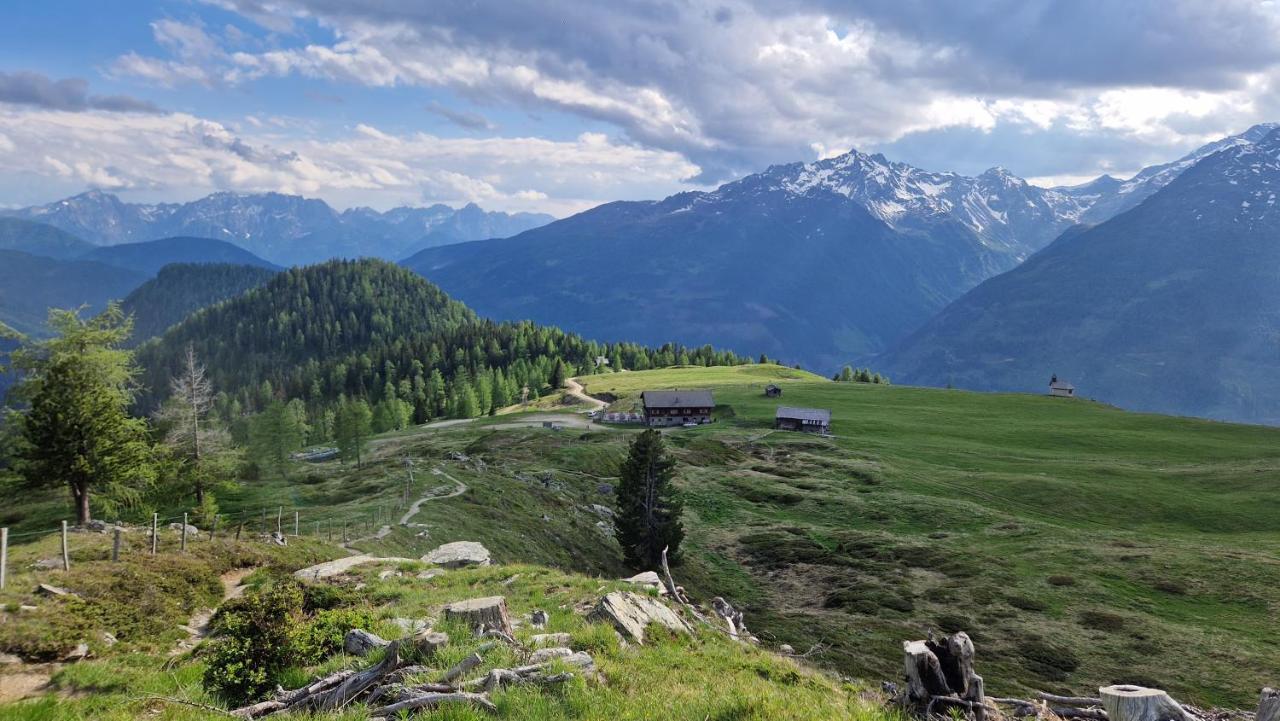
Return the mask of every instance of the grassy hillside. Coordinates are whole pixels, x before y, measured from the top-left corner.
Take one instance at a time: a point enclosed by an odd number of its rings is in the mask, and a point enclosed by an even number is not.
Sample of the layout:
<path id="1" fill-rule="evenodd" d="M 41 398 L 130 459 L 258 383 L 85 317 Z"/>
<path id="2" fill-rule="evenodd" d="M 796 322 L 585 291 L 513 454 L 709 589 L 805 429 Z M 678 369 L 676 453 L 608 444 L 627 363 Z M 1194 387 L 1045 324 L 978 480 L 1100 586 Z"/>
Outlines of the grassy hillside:
<path id="1" fill-rule="evenodd" d="M 722 595 L 745 608 L 748 625 L 770 643 L 826 644 L 817 662 L 869 681 L 898 678 L 901 641 L 935 630 L 966 630 L 974 637 L 990 693 L 1024 695 L 1028 689 L 1081 692 L 1101 683 L 1123 681 L 1162 686 L 1188 702 L 1249 707 L 1280 659 L 1272 640 L 1280 598 L 1280 503 L 1271 491 L 1280 465 L 1280 430 L 1129 413 L 1085 401 L 833 382 L 775 365 L 617 373 L 581 378 L 589 393 L 617 395 L 616 408 L 629 407 L 642 389 L 711 387 L 720 406 L 716 424 L 667 433 L 686 498 L 687 560 L 674 574 L 699 598 Z M 404 527 L 391 522 L 385 537 L 353 540 L 352 548 L 411 557 L 445 541 L 482 540 L 502 563 L 526 562 L 614 577 L 625 574 L 600 506 L 613 503 L 608 486 L 636 428 L 601 428 L 577 414 L 537 412 L 431 425 L 377 438 L 365 469 L 328 462 L 294 468 L 290 478 L 258 481 L 219 499 L 227 514 L 253 517 L 278 505 L 302 508 L 303 528 L 347 523 L 352 537 L 368 535 L 392 518 L 406 493 L 406 456 L 415 462 L 409 500 L 435 494 Z M 834 439 L 771 431 L 772 410 L 779 403 L 832 409 Z M 784 387 L 780 401 L 762 396 L 768 381 Z M 543 429 L 543 418 L 559 419 L 562 431 Z M 38 516 L 57 518 L 48 506 Z"/>

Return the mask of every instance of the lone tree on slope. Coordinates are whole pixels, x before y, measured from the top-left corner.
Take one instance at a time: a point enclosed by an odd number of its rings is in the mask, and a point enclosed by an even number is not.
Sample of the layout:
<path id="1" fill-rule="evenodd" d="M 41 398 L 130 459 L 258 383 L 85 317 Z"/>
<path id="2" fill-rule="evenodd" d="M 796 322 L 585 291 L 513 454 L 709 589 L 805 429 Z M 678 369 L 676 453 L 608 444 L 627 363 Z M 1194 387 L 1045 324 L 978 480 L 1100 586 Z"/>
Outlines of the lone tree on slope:
<path id="1" fill-rule="evenodd" d="M 633 442 L 620 470 L 621 479 L 616 489 L 617 503 L 617 516 L 615 520 L 615 534 L 628 564 L 636 569 L 653 569 L 660 563 L 664 547 L 668 548 L 672 562 L 678 560 L 678 550 L 684 534 L 680 519 L 683 505 L 672 482 L 675 462 L 666 455 L 661 434 L 650 428 L 641 433 Z"/>

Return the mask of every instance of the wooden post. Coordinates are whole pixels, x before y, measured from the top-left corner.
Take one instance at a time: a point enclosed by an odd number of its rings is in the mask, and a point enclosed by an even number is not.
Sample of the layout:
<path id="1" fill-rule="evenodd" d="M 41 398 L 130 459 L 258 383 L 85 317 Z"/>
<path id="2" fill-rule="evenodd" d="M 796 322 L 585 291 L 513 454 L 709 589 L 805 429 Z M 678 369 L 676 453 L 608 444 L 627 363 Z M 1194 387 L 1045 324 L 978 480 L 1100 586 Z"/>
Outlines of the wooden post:
<path id="1" fill-rule="evenodd" d="M 7 566 L 8 536 L 9 528 L 0 528 L 0 590 L 4 589 L 6 584 Z"/>
<path id="2" fill-rule="evenodd" d="M 342 540 L 345 544 L 348 540 L 348 533 L 347 524 L 344 522 L 342 530 Z"/>
<path id="3" fill-rule="evenodd" d="M 68 545 L 68 528 L 67 523 L 64 519 L 61 523 L 61 545 L 63 565 L 63 570 L 68 572 L 70 567 Z"/>
<path id="4" fill-rule="evenodd" d="M 187 530 L 188 522 L 188 514 L 184 512 L 181 532 L 180 551 L 185 553 L 186 549 Z"/>
<path id="5" fill-rule="evenodd" d="M 332 519 L 328 519 L 327 528 L 328 532 L 327 537 L 327 541 L 331 543 L 333 540 L 333 524 Z"/>
<path id="6" fill-rule="evenodd" d="M 314 523 L 315 528 L 314 532 L 314 536 L 318 539 L 321 535 L 320 530 L 320 521 L 316 520 Z"/>
<path id="7" fill-rule="evenodd" d="M 121 528 L 117 525 L 114 531 L 113 538 L 112 554 L 111 558 L 112 562 L 119 562 L 119 553 L 121 545 L 122 535 Z"/>
<path id="8" fill-rule="evenodd" d="M 156 555 L 158 542 L 158 513 L 153 513 L 153 520 L 151 532 L 151 555 Z"/>
<path id="9" fill-rule="evenodd" d="M 236 532 L 235 540 L 239 542 L 244 526 L 244 521 L 241 521 L 238 526 Z"/>
<path id="10" fill-rule="evenodd" d="M 295 510 L 294 515 L 294 536 L 296 537 L 300 535 L 299 530 L 299 512 Z"/>
<path id="11" fill-rule="evenodd" d="M 215 539 L 216 535 L 217 527 L 219 522 L 220 514 L 215 514 L 212 520 L 210 532 L 210 540 L 211 542 Z"/>
<path id="12" fill-rule="evenodd" d="M 278 506 L 276 529 L 277 535 L 283 537 L 282 522 L 282 506 Z"/>

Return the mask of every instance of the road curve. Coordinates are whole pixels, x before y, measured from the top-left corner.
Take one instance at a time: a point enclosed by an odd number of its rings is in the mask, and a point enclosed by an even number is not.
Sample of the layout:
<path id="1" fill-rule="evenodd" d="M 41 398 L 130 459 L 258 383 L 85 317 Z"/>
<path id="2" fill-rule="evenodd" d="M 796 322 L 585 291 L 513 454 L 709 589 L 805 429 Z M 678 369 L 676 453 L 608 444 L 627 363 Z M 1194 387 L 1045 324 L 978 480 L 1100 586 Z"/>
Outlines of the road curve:
<path id="1" fill-rule="evenodd" d="M 591 406 L 592 410 L 601 411 L 607 408 L 608 404 L 603 401 L 592 397 L 586 394 L 582 385 L 578 382 L 576 378 L 570 378 L 565 380 L 566 386 L 565 393 Z"/>

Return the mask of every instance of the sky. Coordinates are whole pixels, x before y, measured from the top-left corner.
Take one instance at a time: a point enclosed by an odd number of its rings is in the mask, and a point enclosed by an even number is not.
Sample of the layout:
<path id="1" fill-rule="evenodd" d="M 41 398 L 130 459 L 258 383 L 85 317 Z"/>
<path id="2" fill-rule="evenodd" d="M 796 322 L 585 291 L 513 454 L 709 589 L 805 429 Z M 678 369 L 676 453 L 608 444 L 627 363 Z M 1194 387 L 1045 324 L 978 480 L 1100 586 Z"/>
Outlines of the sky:
<path id="1" fill-rule="evenodd" d="M 1259 122 L 1280 120 L 1280 6 L 1276 0 L 710 0 L 574 2 L 550 0 L 161 0 L 116 2 L 47 0 L 0 7 L 0 208 L 40 204 L 96 187 L 133 202 L 186 201 L 217 191 L 282 192 L 322 198 L 336 207 L 477 203 L 490 210 L 547 212 L 562 217 L 610 200 L 660 198 L 680 191 L 707 188 L 778 163 L 815 160 L 857 148 L 932 170 L 975 174 L 997 165 L 1041 185 L 1080 183 L 1105 172 L 1121 178 Z"/>

